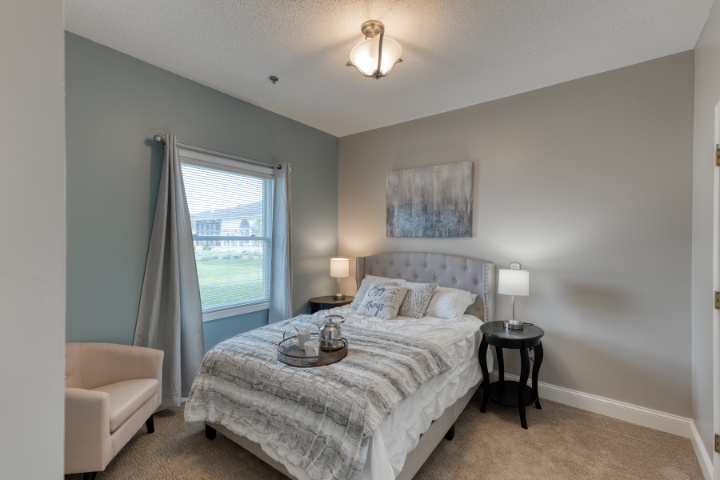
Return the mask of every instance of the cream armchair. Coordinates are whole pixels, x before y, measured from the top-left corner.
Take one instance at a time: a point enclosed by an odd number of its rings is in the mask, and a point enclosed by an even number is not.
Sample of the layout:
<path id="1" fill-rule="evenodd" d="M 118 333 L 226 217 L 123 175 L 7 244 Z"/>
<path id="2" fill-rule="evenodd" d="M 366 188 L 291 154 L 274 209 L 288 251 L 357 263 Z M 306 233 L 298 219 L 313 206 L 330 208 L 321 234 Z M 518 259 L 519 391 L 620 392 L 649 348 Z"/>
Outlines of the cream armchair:
<path id="1" fill-rule="evenodd" d="M 153 414 L 161 403 L 162 368 L 163 352 L 149 348 L 101 343 L 66 343 L 65 412 L 65 474 L 84 472 L 84 480 L 93 480 L 98 471 L 102 471 L 123 447 L 146 422 L 148 433 L 154 432 Z"/>

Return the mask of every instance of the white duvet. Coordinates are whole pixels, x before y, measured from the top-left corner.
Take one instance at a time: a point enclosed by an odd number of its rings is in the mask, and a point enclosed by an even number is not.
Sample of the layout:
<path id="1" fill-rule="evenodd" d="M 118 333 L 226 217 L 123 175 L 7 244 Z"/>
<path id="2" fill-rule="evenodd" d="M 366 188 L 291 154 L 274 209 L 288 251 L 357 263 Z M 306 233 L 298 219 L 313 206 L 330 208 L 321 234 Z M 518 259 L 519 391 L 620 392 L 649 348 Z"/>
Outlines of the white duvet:
<path id="1" fill-rule="evenodd" d="M 404 317 L 388 320 L 357 315 L 347 306 L 315 313 L 319 323 L 329 313 L 345 316 L 345 323 L 385 332 L 420 337 L 435 343 L 447 353 L 451 363 L 450 370 L 430 380 L 398 406 L 381 424 L 370 440 L 364 472 L 364 480 L 394 480 L 403 468 L 407 456 L 417 445 L 420 435 L 428 429 L 432 421 L 440 417 L 444 410 L 466 394 L 470 388 L 482 380 L 478 359 L 481 320 L 469 314 L 454 320 L 425 317 L 419 319 Z M 263 450 L 272 458 L 287 465 L 282 456 L 268 447 L 262 445 Z M 488 368 L 492 369 L 492 356 L 488 350 Z M 302 473 L 290 471 L 301 479 Z"/>

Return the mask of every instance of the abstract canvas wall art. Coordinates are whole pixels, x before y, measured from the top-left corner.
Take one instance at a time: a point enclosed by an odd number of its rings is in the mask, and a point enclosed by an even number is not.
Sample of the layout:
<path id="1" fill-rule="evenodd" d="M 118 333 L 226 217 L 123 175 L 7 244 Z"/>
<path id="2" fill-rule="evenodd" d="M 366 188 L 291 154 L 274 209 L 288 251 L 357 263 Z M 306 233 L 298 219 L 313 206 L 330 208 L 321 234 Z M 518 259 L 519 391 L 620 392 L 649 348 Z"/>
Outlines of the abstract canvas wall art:
<path id="1" fill-rule="evenodd" d="M 474 165 L 472 161 L 441 165 L 389 172 L 387 176 L 387 237 L 429 237 L 440 238 L 472 236 L 473 170 Z"/>

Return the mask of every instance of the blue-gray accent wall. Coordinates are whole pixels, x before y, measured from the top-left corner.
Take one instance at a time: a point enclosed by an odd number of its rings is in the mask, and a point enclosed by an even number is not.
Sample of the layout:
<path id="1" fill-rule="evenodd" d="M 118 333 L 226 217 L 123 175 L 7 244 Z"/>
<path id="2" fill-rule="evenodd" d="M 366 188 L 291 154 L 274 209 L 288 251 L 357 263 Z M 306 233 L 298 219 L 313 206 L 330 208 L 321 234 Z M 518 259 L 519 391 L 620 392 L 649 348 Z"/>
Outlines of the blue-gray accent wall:
<path id="1" fill-rule="evenodd" d="M 307 312 L 307 298 L 334 293 L 335 281 L 329 274 L 329 258 L 337 254 L 338 216 L 338 139 L 334 136 L 227 95 L 73 34 L 65 32 L 67 160 L 67 341 L 96 341 L 128 344 L 132 342 L 159 181 L 163 153 L 162 147 L 151 140 L 154 134 L 174 133 L 180 142 L 268 162 L 287 161 L 293 165 L 292 190 L 292 223 L 294 283 L 293 304 L 296 314 Z M 267 310 L 204 323 L 207 348 L 229 337 L 267 323 Z M 257 72 L 259 80 L 275 72 Z M 280 83 L 267 88 L 283 88 Z"/>

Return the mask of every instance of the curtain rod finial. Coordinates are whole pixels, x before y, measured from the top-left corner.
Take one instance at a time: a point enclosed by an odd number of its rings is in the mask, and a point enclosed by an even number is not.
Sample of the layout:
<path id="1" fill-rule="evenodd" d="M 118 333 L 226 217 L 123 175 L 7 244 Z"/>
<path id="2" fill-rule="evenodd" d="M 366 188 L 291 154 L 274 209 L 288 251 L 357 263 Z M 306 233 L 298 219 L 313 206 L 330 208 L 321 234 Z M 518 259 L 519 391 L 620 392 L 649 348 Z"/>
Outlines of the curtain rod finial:
<path id="1" fill-rule="evenodd" d="M 155 135 L 153 138 L 153 140 L 157 143 L 164 143 L 165 141 L 163 137 L 159 135 Z"/>

